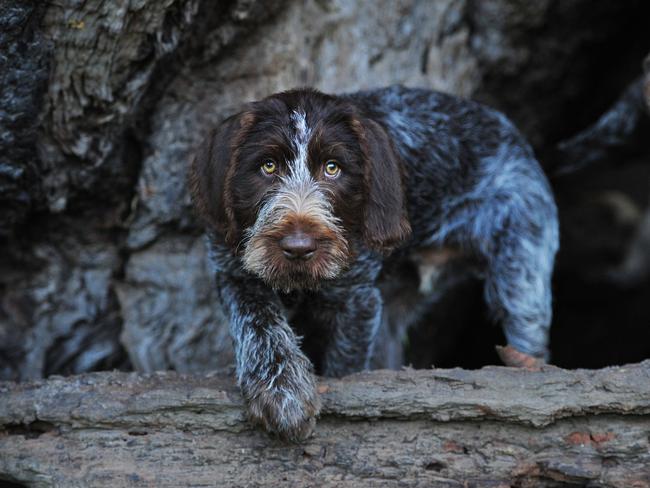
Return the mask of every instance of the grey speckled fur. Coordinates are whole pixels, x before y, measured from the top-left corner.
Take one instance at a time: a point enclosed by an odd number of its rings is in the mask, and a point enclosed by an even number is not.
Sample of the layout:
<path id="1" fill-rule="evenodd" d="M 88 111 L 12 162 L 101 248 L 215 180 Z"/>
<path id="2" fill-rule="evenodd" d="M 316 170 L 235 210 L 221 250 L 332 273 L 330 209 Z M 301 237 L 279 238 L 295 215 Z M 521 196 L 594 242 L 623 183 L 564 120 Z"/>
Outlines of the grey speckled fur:
<path id="1" fill-rule="evenodd" d="M 425 248 L 455 249 L 485 278 L 485 298 L 494 319 L 502 324 L 509 344 L 524 353 L 546 358 L 551 317 L 551 276 L 558 243 L 557 211 L 550 187 L 527 142 L 503 115 L 478 103 L 431 91 L 396 87 L 332 97 L 309 90 L 286 92 L 248 106 L 251 112 L 269 106 L 286 114 L 286 123 L 269 124 L 256 132 L 258 138 L 266 130 L 282 136 L 297 161 L 304 166 L 307 152 L 303 135 L 318 123 L 320 114 L 346 110 L 380 128 L 398 154 L 404 175 L 402 191 L 412 233 L 390 254 L 374 251 L 358 232 L 345 228 L 344 219 L 331 215 L 332 205 L 317 205 L 327 225 L 334 226 L 350 247 L 350 262 L 334 277 L 327 276 L 316 288 L 275 287 L 263 270 L 256 274 L 242 262 L 251 238 L 267 223 L 264 216 L 272 213 L 267 205 L 284 192 L 282 184 L 291 178 L 280 178 L 275 189 L 267 191 L 256 204 L 257 222 L 243 230 L 243 238 L 233 247 L 213 218 L 209 233 L 209 243 L 218 289 L 231 323 L 237 363 L 237 376 L 253 419 L 290 440 L 305 438 L 320 408 L 311 370 L 327 376 L 340 376 L 368 368 L 377 331 L 382 324 L 383 304 L 380 288 L 381 270 L 388 260 L 408 259 L 409 254 Z M 218 158 L 232 159 L 226 148 L 235 137 L 243 145 L 247 137 L 237 135 L 237 115 L 219 129 L 195 162 L 194 201 L 220 198 L 201 186 L 219 164 Z M 328 194 L 304 172 L 304 185 L 314 185 L 311 194 L 326 199 Z M 299 127 L 291 127 L 296 114 L 305 114 Z M 229 189 L 236 196 L 239 188 Z"/>
<path id="2" fill-rule="evenodd" d="M 388 129 L 407 168 L 406 192 L 413 235 L 407 247 L 430 245 L 459 247 L 482 261 L 486 281 L 485 296 L 494 318 L 502 323 L 508 342 L 522 352 L 547 358 L 548 332 L 551 320 L 551 275 L 559 241 L 557 211 L 549 184 L 530 147 L 509 120 L 499 112 L 474 102 L 439 93 L 397 86 L 386 89 L 349 95 L 350 99 L 362 106 Z"/>

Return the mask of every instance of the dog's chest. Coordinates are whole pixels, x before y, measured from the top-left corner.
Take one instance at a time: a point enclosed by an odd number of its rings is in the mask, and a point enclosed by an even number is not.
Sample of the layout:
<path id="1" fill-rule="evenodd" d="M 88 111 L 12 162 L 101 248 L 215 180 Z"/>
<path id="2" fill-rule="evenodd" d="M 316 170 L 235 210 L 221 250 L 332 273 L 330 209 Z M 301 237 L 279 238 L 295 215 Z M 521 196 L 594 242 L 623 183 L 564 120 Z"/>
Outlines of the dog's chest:
<path id="1" fill-rule="evenodd" d="M 284 309 L 285 316 L 290 324 L 294 322 L 295 318 L 297 317 L 304 306 L 306 301 L 306 298 L 304 293 L 300 291 L 295 291 L 288 293 L 279 293 L 279 296 Z"/>
<path id="2" fill-rule="evenodd" d="M 425 247 L 414 250 L 411 254 L 410 259 L 417 267 L 419 278 L 419 293 L 428 294 L 435 290 L 445 270 L 451 262 L 457 260 L 461 257 L 461 253 L 455 249 L 440 247 Z"/>

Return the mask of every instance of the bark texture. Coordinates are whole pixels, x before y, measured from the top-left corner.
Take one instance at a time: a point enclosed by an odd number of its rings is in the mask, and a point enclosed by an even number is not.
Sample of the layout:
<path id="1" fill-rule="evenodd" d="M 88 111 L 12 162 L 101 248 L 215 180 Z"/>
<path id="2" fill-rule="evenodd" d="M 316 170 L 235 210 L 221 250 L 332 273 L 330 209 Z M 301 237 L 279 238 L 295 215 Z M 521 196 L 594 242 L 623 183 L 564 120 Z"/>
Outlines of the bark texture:
<path id="1" fill-rule="evenodd" d="M 538 372 L 492 366 L 479 370 L 417 370 L 367 372 L 338 380 L 323 380 L 319 385 L 324 407 L 313 438 L 301 445 L 286 445 L 249 426 L 245 418 L 242 400 L 229 375 L 190 376 L 173 373 L 138 375 L 131 373 L 100 373 L 22 384 L 0 383 L 0 477 L 35 487 L 135 486 L 140 487 L 220 486 L 357 486 L 542 487 L 577 486 L 643 488 L 650 486 L 650 362 L 595 371 L 585 370 L 566 371 L 549 366 Z"/>
<path id="2" fill-rule="evenodd" d="M 537 2 L 452 0 L 390 0 L 375 2 L 262 0 L 146 0 L 37 2 L 5 0 L 0 7 L 0 278 L 0 378 L 27 379 L 105 369 L 201 371 L 229 365 L 232 353 L 207 267 L 200 229 L 190 211 L 184 171 L 192 149 L 210 127 L 246 101 L 302 84 L 337 92 L 401 83 L 439 89 L 484 100 L 508 113 L 541 151 L 593 122 L 640 71 L 641 59 L 648 50 L 645 19 L 650 8 L 645 1 L 542 0 Z M 561 261 L 555 314 L 559 324 L 553 346 L 558 364 L 595 366 L 637 361 L 650 356 L 642 325 L 648 322 L 643 300 L 616 297 L 617 285 L 601 289 L 596 277 L 623 261 L 647 205 L 647 163 L 633 166 L 613 198 L 608 187 L 571 182 L 555 184 L 568 227 L 563 243 L 569 254 Z M 429 325 L 412 337 L 409 358 L 415 366 L 446 365 L 478 366 L 494 361 L 493 344 L 503 342 L 484 316 L 479 287 L 472 283 L 432 310 Z M 625 321 L 625 334 L 607 327 L 630 308 L 638 319 Z M 629 339 L 615 354 L 599 351 L 622 336 Z M 632 288 L 640 296 L 649 289 L 646 277 Z M 588 348 L 575 347 L 587 338 L 594 343 Z M 609 174 L 600 179 L 610 182 L 622 179 Z"/>
<path id="3" fill-rule="evenodd" d="M 190 153 L 209 128 L 247 101 L 303 84 L 336 93 L 397 83 L 437 89 L 480 99 L 507 113 L 530 139 L 546 165 L 558 140 L 573 140 L 576 133 L 601 135 L 589 128 L 641 73 L 641 61 L 650 49 L 647 33 L 648 2 L 597 0 L 385 0 L 357 2 L 342 0 L 86 0 L 32 1 L 0 1 L 0 379 L 28 380 L 100 370 L 179 371 L 145 376 L 114 372 L 0 386 L 0 477 L 33 486 L 194 486 L 276 484 L 299 486 L 589 486 L 648 487 L 649 364 L 595 371 L 550 369 L 536 374 L 500 368 L 371 373 L 322 384 L 325 408 L 314 439 L 302 446 L 283 446 L 245 423 L 241 401 L 228 376 L 183 376 L 227 367 L 233 358 L 230 343 L 208 270 L 200 228 L 190 210 L 185 174 Z M 552 346 L 555 362 L 568 367 L 592 367 L 638 361 L 650 357 L 649 158 L 646 111 L 635 107 L 641 138 L 624 146 L 632 151 L 595 158 L 579 172 L 552 180 L 561 211 L 562 247 L 556 273 Z M 436 302 L 426 319 L 406 339 L 407 361 L 418 367 L 457 365 L 476 367 L 496 361 L 493 344 L 503 342 L 498 328 L 489 328 L 478 282 L 467 282 Z M 650 101 L 648 74 L 642 82 L 646 101 Z M 394 299 L 410 302 L 396 290 Z"/>

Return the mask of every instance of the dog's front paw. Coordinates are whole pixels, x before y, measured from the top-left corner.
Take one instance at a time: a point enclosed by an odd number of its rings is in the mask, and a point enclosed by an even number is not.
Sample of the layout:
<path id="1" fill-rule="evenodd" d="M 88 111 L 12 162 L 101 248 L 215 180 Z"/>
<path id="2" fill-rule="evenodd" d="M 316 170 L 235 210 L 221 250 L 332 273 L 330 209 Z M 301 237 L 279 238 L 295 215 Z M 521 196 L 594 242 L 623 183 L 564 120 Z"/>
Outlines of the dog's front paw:
<path id="1" fill-rule="evenodd" d="M 283 439 L 294 442 L 305 440 L 312 433 L 320 407 L 320 400 L 317 394 L 314 378 L 308 366 L 298 363 L 287 366 L 278 374 L 262 381 L 254 381 L 243 387 L 244 395 L 248 402 L 249 416 L 254 423 L 260 424 L 268 431 L 276 434 Z"/>

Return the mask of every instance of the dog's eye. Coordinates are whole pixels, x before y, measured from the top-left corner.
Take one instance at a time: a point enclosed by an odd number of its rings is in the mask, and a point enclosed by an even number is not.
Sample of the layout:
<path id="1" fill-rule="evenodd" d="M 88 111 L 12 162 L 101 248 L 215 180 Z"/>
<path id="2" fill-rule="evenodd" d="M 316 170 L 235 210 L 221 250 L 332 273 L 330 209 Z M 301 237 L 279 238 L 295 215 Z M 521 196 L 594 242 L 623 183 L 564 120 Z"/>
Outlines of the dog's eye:
<path id="1" fill-rule="evenodd" d="M 340 167 L 337 162 L 338 161 L 333 160 L 329 160 L 325 163 L 324 170 L 325 174 L 327 177 L 334 178 L 338 177 L 341 171 Z"/>
<path id="2" fill-rule="evenodd" d="M 261 168 L 262 172 L 266 175 L 271 175 L 275 173 L 277 169 L 277 165 L 274 160 L 269 159 L 265 159 L 261 166 Z"/>

